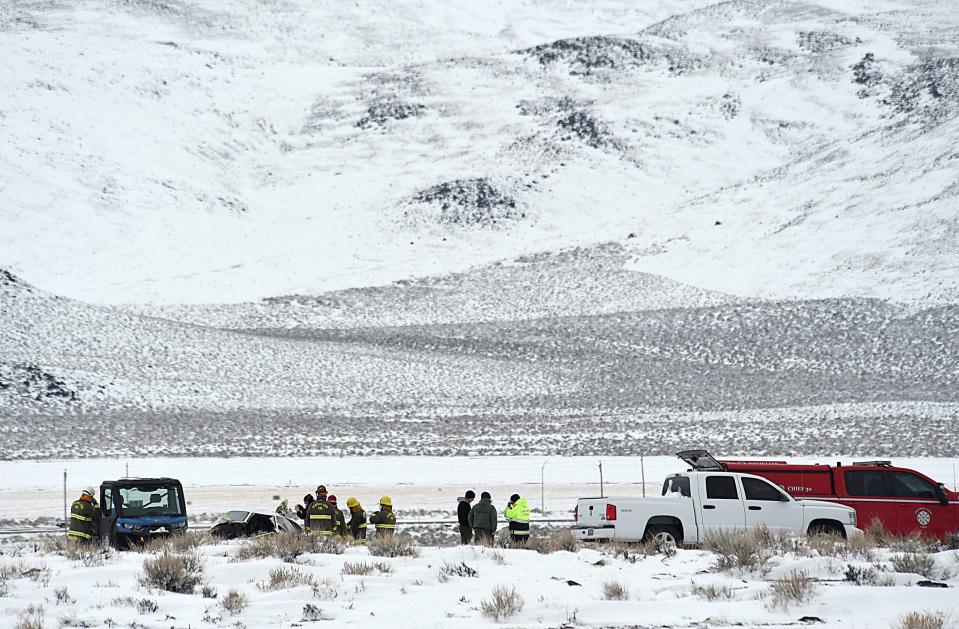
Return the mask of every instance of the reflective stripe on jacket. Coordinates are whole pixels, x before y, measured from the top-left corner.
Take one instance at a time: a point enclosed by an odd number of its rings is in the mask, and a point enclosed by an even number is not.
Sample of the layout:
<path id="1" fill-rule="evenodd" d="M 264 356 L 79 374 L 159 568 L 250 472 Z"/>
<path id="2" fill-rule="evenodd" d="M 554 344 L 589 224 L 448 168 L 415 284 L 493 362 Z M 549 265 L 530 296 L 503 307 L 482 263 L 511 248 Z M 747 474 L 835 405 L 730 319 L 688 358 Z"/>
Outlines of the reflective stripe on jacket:
<path id="1" fill-rule="evenodd" d="M 328 536 L 333 534 L 335 524 L 334 520 L 335 516 L 334 512 L 335 508 L 325 500 L 317 500 L 311 503 L 307 512 L 306 528 L 312 532 Z"/>
<path id="2" fill-rule="evenodd" d="M 508 521 L 510 531 L 513 535 L 520 536 L 529 535 L 529 527 L 530 509 L 526 498 L 521 498 L 505 510 L 504 514 Z"/>
<path id="3" fill-rule="evenodd" d="M 85 540 L 92 540 L 96 530 L 96 521 L 98 518 L 98 510 L 91 501 L 83 500 L 77 500 L 72 503 L 70 514 L 70 521 L 68 537 L 72 537 Z"/>
<path id="4" fill-rule="evenodd" d="M 384 509 L 382 508 L 371 516 L 370 517 L 369 522 L 374 525 L 378 533 L 388 534 L 392 534 L 396 523 L 396 517 L 392 510 Z"/>
<path id="5" fill-rule="evenodd" d="M 358 509 L 356 510 L 351 510 L 351 518 L 348 524 L 348 526 L 354 540 L 361 541 L 365 541 L 367 529 L 366 514 L 363 509 Z"/>

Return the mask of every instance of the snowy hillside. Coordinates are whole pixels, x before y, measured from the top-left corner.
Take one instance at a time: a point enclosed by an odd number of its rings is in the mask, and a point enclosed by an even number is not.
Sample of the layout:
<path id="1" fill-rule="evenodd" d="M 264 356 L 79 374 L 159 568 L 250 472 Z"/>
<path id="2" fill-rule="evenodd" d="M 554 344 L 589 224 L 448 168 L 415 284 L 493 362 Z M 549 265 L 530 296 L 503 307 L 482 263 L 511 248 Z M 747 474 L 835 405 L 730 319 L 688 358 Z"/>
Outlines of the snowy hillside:
<path id="1" fill-rule="evenodd" d="M 0 3 L 0 370 L 0 458 L 109 454 L 309 454 L 337 452 L 436 454 L 556 452 L 668 452 L 695 443 L 731 452 L 949 455 L 959 425 L 959 15 L 949 3 L 918 0 L 566 2 L 379 2 L 363 4 L 240 0 L 18 0 Z"/>
<path id="2" fill-rule="evenodd" d="M 96 0 L 66 3 L 12 1 L 0 7 L 0 161 L 1 265 L 54 293 L 96 302 L 237 302 L 294 293 L 309 294 L 454 271 L 534 252 L 609 241 L 623 242 L 634 257 L 633 268 L 746 297 L 872 297 L 943 302 L 956 300 L 959 263 L 955 142 L 959 134 L 959 16 L 948 1 L 793 1 L 549 3 L 391 2 L 363 6 L 307 2 Z"/>

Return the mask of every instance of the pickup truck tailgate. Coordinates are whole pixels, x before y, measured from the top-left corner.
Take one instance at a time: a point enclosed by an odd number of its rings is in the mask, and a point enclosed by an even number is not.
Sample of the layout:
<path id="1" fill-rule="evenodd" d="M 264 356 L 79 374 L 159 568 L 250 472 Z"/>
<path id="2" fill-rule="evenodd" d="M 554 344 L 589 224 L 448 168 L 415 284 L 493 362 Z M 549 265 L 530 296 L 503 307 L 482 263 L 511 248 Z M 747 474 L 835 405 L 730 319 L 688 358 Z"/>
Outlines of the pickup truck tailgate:
<path id="1" fill-rule="evenodd" d="M 575 537 L 582 540 L 596 540 L 613 539 L 615 530 L 616 508 L 605 498 L 589 498 L 577 500 L 576 522 L 572 528 Z"/>

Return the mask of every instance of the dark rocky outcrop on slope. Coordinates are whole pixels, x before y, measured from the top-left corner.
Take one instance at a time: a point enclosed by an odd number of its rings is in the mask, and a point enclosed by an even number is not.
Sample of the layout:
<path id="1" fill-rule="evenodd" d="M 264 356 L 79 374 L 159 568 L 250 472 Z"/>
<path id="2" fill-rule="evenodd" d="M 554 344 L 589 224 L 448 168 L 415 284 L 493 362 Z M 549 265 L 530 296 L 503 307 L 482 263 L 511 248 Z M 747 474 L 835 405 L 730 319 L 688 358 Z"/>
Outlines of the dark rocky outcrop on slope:
<path id="1" fill-rule="evenodd" d="M 490 227 L 505 221 L 522 218 L 526 215 L 518 208 L 517 203 L 512 197 L 498 189 L 487 178 L 475 178 L 444 182 L 418 192 L 412 198 L 413 202 L 435 206 L 440 209 L 436 222 L 443 225 L 466 227 Z"/>

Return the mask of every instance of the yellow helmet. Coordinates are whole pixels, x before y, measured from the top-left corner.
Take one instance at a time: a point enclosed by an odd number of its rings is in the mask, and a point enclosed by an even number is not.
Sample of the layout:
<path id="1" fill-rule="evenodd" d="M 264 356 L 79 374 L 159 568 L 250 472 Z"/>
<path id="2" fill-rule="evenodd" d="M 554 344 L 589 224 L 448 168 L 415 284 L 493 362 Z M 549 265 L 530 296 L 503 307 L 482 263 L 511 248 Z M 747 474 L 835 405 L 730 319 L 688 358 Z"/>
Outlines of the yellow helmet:
<path id="1" fill-rule="evenodd" d="M 390 497 L 388 496 L 384 496 L 380 498 L 379 504 L 392 507 L 392 501 Z"/>
<path id="2" fill-rule="evenodd" d="M 347 500 L 346 505 L 351 508 L 357 506 L 360 504 L 358 500 L 354 497 L 349 497 Z"/>

